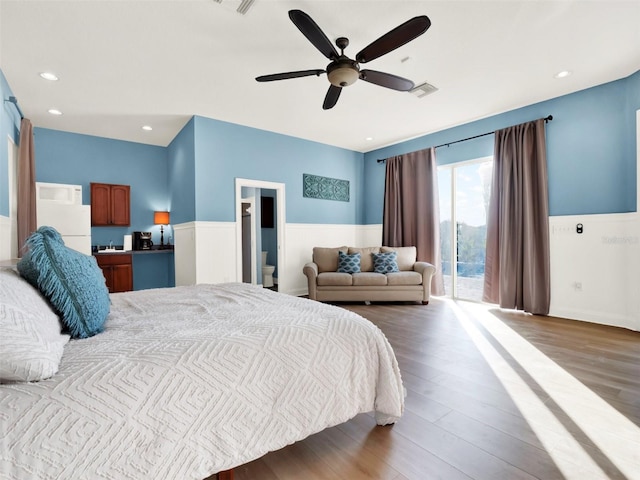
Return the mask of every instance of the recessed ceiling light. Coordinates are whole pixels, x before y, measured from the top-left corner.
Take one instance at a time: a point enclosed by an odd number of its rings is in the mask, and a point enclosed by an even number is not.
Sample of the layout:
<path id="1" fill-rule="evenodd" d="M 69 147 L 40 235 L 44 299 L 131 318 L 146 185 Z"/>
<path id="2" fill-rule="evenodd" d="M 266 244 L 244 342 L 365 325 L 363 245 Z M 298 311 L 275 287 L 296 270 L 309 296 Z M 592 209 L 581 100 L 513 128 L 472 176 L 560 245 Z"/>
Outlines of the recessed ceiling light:
<path id="1" fill-rule="evenodd" d="M 370 141 L 373 140 L 373 137 L 366 137 L 365 139 L 366 141 Z"/>
<path id="2" fill-rule="evenodd" d="M 40 75 L 40 77 L 46 80 L 52 81 L 56 81 L 60 79 L 53 73 L 49 72 L 42 72 L 38 75 Z"/>
<path id="3" fill-rule="evenodd" d="M 49 113 L 53 115 L 62 115 L 62 112 L 60 110 L 54 109 L 49 109 L 48 112 Z"/>
<path id="4" fill-rule="evenodd" d="M 142 129 L 146 131 L 152 131 L 153 129 L 152 127 L 148 125 L 144 125 L 143 127 L 142 125 Z"/>
<path id="5" fill-rule="evenodd" d="M 571 75 L 572 72 L 567 70 L 563 70 L 555 74 L 554 77 L 558 79 L 567 77 L 567 76 Z"/>

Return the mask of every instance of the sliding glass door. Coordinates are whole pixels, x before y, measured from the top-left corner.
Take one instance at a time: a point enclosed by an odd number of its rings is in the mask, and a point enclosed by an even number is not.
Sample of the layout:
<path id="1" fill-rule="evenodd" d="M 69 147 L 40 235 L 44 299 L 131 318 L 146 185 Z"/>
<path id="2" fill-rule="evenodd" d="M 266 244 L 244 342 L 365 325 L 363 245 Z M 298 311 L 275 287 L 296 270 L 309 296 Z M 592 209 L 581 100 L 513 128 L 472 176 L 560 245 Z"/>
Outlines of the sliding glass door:
<path id="1" fill-rule="evenodd" d="M 492 158 L 488 157 L 472 161 L 438 167 L 440 205 L 441 253 L 446 295 L 467 300 L 482 301 L 486 243 L 486 221 L 489 203 L 492 167 Z"/>

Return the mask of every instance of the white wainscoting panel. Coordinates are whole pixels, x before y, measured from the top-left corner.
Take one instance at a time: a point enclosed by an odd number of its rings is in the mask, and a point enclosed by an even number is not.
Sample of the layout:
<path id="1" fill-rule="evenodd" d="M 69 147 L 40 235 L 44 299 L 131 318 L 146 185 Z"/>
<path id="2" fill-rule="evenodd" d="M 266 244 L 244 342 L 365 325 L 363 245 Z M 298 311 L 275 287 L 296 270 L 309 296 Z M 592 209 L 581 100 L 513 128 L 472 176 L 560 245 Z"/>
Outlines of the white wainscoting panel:
<path id="1" fill-rule="evenodd" d="M 321 224 L 296 224 L 290 223 L 285 226 L 286 242 L 285 252 L 286 264 L 284 275 L 279 280 L 279 291 L 293 295 L 308 295 L 307 280 L 303 273 L 303 266 L 311 260 L 313 247 L 327 247 L 350 246 L 359 247 L 381 245 L 381 225 L 345 225 L 333 224 L 329 225 Z"/>
<path id="2" fill-rule="evenodd" d="M 175 285 L 178 286 L 192 285 L 196 284 L 196 271 L 195 222 L 187 222 L 189 223 L 177 224 L 172 226 L 174 238 Z"/>
<path id="3" fill-rule="evenodd" d="M 196 221 L 173 226 L 175 238 L 174 242 L 175 276 L 176 285 L 189 285 L 205 283 L 216 283 L 233 282 L 236 278 L 236 241 L 235 222 L 210 222 Z"/>
<path id="4" fill-rule="evenodd" d="M 382 246 L 382 224 L 375 224 L 373 225 L 361 225 L 357 226 L 357 245 L 355 245 L 359 247 L 376 246 Z"/>
<path id="5" fill-rule="evenodd" d="M 640 330 L 640 303 L 638 299 L 640 289 L 640 215 L 636 213 L 620 214 L 565 216 L 550 217 L 551 293 L 550 315 Z M 583 234 L 576 233 L 577 224 L 583 224 Z"/>
<path id="6" fill-rule="evenodd" d="M 12 256 L 11 252 L 12 248 L 11 233 L 11 225 L 10 218 L 5 216 L 0 216 L 0 261 L 10 260 Z"/>

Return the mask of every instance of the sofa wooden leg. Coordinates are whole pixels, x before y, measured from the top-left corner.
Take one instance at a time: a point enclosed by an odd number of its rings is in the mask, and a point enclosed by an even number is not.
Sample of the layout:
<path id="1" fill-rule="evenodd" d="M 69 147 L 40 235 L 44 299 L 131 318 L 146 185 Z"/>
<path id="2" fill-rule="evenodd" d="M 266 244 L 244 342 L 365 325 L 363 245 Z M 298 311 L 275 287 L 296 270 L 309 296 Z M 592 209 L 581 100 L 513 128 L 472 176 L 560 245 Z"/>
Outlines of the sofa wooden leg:
<path id="1" fill-rule="evenodd" d="M 424 305 L 428 305 L 429 303 L 429 301 L 422 301 L 423 306 Z"/>

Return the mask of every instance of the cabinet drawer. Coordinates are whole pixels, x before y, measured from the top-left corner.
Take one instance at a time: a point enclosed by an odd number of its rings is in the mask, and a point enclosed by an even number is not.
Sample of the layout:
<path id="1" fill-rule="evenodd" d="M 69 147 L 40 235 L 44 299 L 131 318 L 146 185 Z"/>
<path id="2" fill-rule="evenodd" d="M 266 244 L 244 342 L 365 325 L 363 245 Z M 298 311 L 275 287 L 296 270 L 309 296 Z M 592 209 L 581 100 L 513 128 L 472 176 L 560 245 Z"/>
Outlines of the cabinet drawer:
<path id="1" fill-rule="evenodd" d="M 132 254 L 97 254 L 96 257 L 99 266 L 115 265 L 132 264 Z"/>

